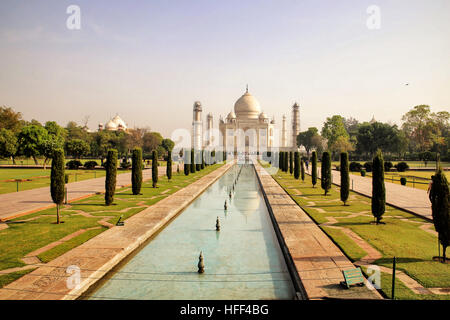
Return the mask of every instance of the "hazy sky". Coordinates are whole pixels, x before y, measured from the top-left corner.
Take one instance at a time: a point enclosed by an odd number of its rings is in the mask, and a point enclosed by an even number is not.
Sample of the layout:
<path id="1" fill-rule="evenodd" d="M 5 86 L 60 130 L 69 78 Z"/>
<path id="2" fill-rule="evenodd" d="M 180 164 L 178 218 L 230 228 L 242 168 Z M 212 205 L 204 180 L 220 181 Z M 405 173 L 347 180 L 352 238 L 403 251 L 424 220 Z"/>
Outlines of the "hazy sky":
<path id="1" fill-rule="evenodd" d="M 257 0 L 111 1 L 39 1 L 1 0 L 0 5 L 0 103 L 23 113 L 24 119 L 55 120 L 64 125 L 70 120 L 80 122 L 85 116 L 90 115 L 89 126 L 94 130 L 99 122 L 105 123 L 117 113 L 131 126 L 147 126 L 168 136 L 175 128 L 191 127 L 193 101 L 200 100 L 204 107 L 204 117 L 208 111 L 214 114 L 216 127 L 219 114 L 225 116 L 244 92 L 246 83 L 270 118 L 274 115 L 279 127 L 283 112 L 290 116 L 290 107 L 297 100 L 301 107 L 301 130 L 314 126 L 321 127 L 326 117 L 337 114 L 367 122 L 374 115 L 377 120 L 400 123 L 401 116 L 416 104 L 430 104 L 433 111 L 450 110 L 450 0 L 391 1 L 361 0 L 347 1 Z M 67 7 L 76 3 L 81 9 L 81 30 L 70 30 L 66 27 Z M 381 9 L 380 29 L 368 29 L 366 22 L 370 15 L 366 11 L 371 4 Z"/>

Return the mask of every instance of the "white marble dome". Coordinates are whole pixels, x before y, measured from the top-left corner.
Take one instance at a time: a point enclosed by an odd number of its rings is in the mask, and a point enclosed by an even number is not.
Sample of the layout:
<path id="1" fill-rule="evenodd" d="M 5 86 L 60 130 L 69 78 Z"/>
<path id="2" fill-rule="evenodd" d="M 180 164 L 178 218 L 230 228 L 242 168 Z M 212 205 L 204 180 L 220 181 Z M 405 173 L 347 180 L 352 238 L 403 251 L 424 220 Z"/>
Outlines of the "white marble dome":
<path id="1" fill-rule="evenodd" d="M 227 115 L 227 119 L 235 119 L 236 117 L 236 115 L 234 111 L 232 111 Z"/>
<path id="2" fill-rule="evenodd" d="M 261 108 L 259 103 L 254 96 L 253 96 L 247 91 L 246 93 L 239 98 L 236 102 L 234 106 L 234 110 L 238 118 L 243 118 L 258 119 L 258 117 L 261 112 Z"/>
<path id="3" fill-rule="evenodd" d="M 117 125 L 113 122 L 115 121 L 111 120 L 107 122 L 105 126 L 106 130 L 117 130 Z"/>

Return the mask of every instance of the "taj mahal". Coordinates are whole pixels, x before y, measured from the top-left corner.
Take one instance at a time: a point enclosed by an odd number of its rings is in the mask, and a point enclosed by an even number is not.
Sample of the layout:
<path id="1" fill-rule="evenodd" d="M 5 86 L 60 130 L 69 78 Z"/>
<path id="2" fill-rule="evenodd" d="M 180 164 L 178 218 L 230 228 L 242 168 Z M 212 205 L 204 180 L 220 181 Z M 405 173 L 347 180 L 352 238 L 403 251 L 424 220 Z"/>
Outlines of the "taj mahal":
<path id="1" fill-rule="evenodd" d="M 264 151 L 277 150 L 293 151 L 297 150 L 296 138 L 300 131 L 300 107 L 297 102 L 293 104 L 291 115 L 291 126 L 289 134 L 288 132 L 286 115 L 282 116 L 281 135 L 276 127 L 275 118 L 270 119 L 265 112 L 263 112 L 260 104 L 256 98 L 249 92 L 247 87 L 245 93 L 235 102 L 234 107 L 225 118 L 219 116 L 218 131 L 214 126 L 212 113 L 208 113 L 206 119 L 206 132 L 202 132 L 204 128 L 202 116 L 203 108 L 201 102 L 195 101 L 193 108 L 192 137 L 191 143 L 194 149 L 199 150 L 201 149 L 219 145 L 224 147 L 228 153 L 238 153 L 238 151 L 243 150 L 247 153 L 259 154 Z M 214 135 L 214 131 L 220 133 L 218 137 Z"/>

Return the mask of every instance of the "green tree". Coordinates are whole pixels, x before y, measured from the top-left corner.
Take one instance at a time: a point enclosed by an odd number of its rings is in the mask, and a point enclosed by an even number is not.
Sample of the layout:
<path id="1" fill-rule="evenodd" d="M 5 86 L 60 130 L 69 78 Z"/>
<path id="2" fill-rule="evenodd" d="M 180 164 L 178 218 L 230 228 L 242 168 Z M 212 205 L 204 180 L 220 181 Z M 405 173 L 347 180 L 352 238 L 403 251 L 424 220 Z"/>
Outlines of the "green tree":
<path id="1" fill-rule="evenodd" d="M 201 169 L 203 170 L 205 167 L 205 154 L 203 149 L 201 152 Z"/>
<path id="2" fill-rule="evenodd" d="M 348 153 L 346 152 L 342 152 L 340 156 L 340 176 L 341 180 L 340 185 L 340 197 L 342 202 L 343 200 L 344 206 L 345 206 L 349 196 L 350 179 L 349 176 L 349 166 Z"/>
<path id="3" fill-rule="evenodd" d="M 376 224 L 379 224 L 385 211 L 386 196 L 385 193 L 384 170 L 384 164 L 383 155 L 379 149 L 377 153 L 373 159 L 372 186 L 372 198 L 371 207 L 373 216 L 376 218 Z"/>
<path id="4" fill-rule="evenodd" d="M 28 125 L 23 127 L 19 134 L 18 138 L 19 152 L 27 157 L 32 157 L 36 165 L 38 164 L 37 158 L 41 153 L 41 151 L 44 141 L 48 139 L 48 132 L 44 127 L 35 125 Z"/>
<path id="5" fill-rule="evenodd" d="M 149 153 L 158 148 L 161 144 L 163 140 L 163 138 L 161 134 L 157 132 L 146 132 L 143 137 L 143 152 L 145 153 Z"/>
<path id="6" fill-rule="evenodd" d="M 51 196 L 53 201 L 56 205 L 57 213 L 57 224 L 61 223 L 60 222 L 59 207 L 63 204 L 65 191 L 65 162 L 64 153 L 62 149 L 58 149 L 54 151 L 53 156 L 51 168 L 51 181 L 50 188 Z"/>
<path id="7" fill-rule="evenodd" d="M 66 142 L 65 147 L 67 154 L 79 159 L 83 156 L 87 155 L 90 151 L 90 145 L 86 142 L 84 140 L 78 139 L 73 139 Z"/>
<path id="8" fill-rule="evenodd" d="M 322 157 L 321 174 L 321 187 L 324 191 L 326 196 L 331 187 L 331 160 L 330 153 L 328 152 L 324 152 Z"/>
<path id="9" fill-rule="evenodd" d="M 379 149 L 385 152 L 390 152 L 394 153 L 399 151 L 399 145 L 401 139 L 400 132 L 396 125 L 392 125 L 385 123 L 376 122 L 370 123 L 365 122 L 359 126 L 358 131 L 356 136 L 357 142 L 357 152 L 361 154 L 374 155 L 378 149 Z"/>
<path id="10" fill-rule="evenodd" d="M 114 149 L 110 149 L 107 154 L 107 158 L 105 168 L 106 172 L 105 183 L 105 205 L 108 206 L 112 204 L 113 202 L 116 186 L 117 166 L 118 152 Z"/>
<path id="11" fill-rule="evenodd" d="M 312 154 L 311 175 L 312 182 L 313 188 L 314 188 L 317 182 L 317 152 L 315 151 L 313 151 Z"/>
<path id="12" fill-rule="evenodd" d="M 133 195 L 140 195 L 143 179 L 143 174 L 142 172 L 143 168 L 143 164 L 142 149 L 138 147 L 135 147 L 132 153 L 132 191 Z"/>
<path id="13" fill-rule="evenodd" d="M 158 177 L 158 155 L 156 150 L 153 150 L 152 155 L 152 182 L 153 188 L 155 188 L 157 187 Z"/>
<path id="14" fill-rule="evenodd" d="M 282 151 L 278 152 L 278 167 L 281 171 L 282 169 L 283 161 L 282 156 L 282 152 L 280 152 Z"/>
<path id="15" fill-rule="evenodd" d="M 299 179 L 300 175 L 300 159 L 299 152 L 295 151 L 297 152 L 294 152 L 294 177 L 295 179 Z"/>
<path id="16" fill-rule="evenodd" d="M 195 160 L 196 166 L 195 164 L 196 171 L 200 171 L 201 169 L 202 162 L 200 158 L 201 152 L 200 154 L 200 150 L 194 150 L 195 154 Z"/>
<path id="17" fill-rule="evenodd" d="M 293 152 L 291 152 L 293 151 L 289 152 L 289 173 L 292 174 L 293 172 Z"/>
<path id="18" fill-rule="evenodd" d="M 170 150 L 168 150 L 168 156 L 167 160 L 166 173 L 168 180 L 171 180 L 172 176 L 172 151 Z"/>
<path id="19" fill-rule="evenodd" d="M 3 158 L 7 158 L 12 157 L 13 159 L 14 164 L 15 162 L 14 157 L 17 151 L 17 140 L 16 136 L 12 130 L 1 128 L 0 131 L 0 157 Z"/>
<path id="20" fill-rule="evenodd" d="M 315 139 L 313 139 L 314 137 L 319 135 L 318 130 L 316 127 L 309 127 L 307 131 L 301 132 L 298 134 L 297 139 L 297 145 L 298 147 L 303 146 L 305 149 L 307 153 L 307 157 L 309 158 L 309 154 L 311 150 L 312 149 L 317 147 Z"/>
<path id="21" fill-rule="evenodd" d="M 344 120 L 343 116 L 335 115 L 331 117 L 328 117 L 322 128 L 322 136 L 328 140 L 328 147 L 331 151 L 334 145 L 340 136 L 344 137 L 349 138 L 349 135 L 345 127 Z"/>
<path id="22" fill-rule="evenodd" d="M 440 243 L 443 247 L 443 262 L 447 261 L 446 260 L 446 249 L 450 244 L 450 225 L 449 202 L 449 185 L 445 175 L 442 170 L 440 163 L 439 162 L 435 175 L 432 176 L 432 183 L 430 192 L 429 196 L 432 206 L 432 213 L 433 221 L 435 228 L 436 232 L 438 232 L 438 238 Z"/>
<path id="23" fill-rule="evenodd" d="M 161 146 L 167 151 L 165 152 L 172 151 L 175 145 L 175 143 L 170 139 L 166 138 L 161 141 Z"/>
<path id="24" fill-rule="evenodd" d="M 14 134 L 18 134 L 21 130 L 24 125 L 24 121 L 22 118 L 22 114 L 19 112 L 15 112 L 12 108 L 4 106 L 0 108 L 0 129 L 4 129 L 11 130 Z"/>

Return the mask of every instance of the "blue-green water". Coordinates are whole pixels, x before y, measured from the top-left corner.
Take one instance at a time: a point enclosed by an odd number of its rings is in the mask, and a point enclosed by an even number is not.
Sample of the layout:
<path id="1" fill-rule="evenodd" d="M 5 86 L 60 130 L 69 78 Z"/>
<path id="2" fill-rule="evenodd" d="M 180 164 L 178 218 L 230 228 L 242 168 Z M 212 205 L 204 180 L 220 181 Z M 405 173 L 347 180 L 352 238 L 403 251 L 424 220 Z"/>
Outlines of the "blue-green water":
<path id="1" fill-rule="evenodd" d="M 262 299 L 293 299 L 294 289 L 257 181 L 253 166 L 249 165 L 238 166 L 236 165 L 208 189 L 125 264 L 91 294 L 89 299 Z M 204 254 L 205 273 L 199 275 L 197 266 L 200 250 Z M 229 193 L 241 167 L 242 169 L 230 202 Z M 220 220 L 221 231 L 217 232 L 215 228 L 217 216 Z M 228 202 L 228 210 L 224 212 L 224 202 L 226 198 Z"/>

